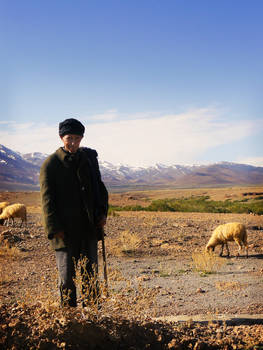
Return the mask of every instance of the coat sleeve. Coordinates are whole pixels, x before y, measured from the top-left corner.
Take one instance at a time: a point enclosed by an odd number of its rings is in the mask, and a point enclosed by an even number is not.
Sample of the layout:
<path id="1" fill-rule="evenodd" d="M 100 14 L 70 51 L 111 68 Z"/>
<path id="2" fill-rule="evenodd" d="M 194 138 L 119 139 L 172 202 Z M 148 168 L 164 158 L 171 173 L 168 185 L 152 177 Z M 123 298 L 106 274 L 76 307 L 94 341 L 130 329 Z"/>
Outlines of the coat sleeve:
<path id="1" fill-rule="evenodd" d="M 99 182 L 100 194 L 100 199 L 101 207 L 100 209 L 102 214 L 106 216 L 107 216 L 108 210 L 108 192 L 105 185 L 104 185 L 103 181 L 101 181 Z"/>
<path id="2" fill-rule="evenodd" d="M 96 209 L 96 213 L 98 218 L 104 215 L 107 216 L 108 210 L 108 192 L 104 183 L 102 180 L 97 157 L 98 155 L 96 151 L 91 149 L 88 149 L 89 157 L 91 159 L 93 167 L 93 173 L 95 180 L 96 184 L 94 184 L 94 188 L 97 187 L 98 191 L 95 191 L 94 195 L 96 196 L 95 200 L 97 208 Z"/>
<path id="3" fill-rule="evenodd" d="M 95 169 L 97 176 L 98 185 L 99 189 L 99 214 L 107 216 L 108 210 L 108 192 L 104 183 L 102 180 L 98 162 L 97 155 L 94 160 L 95 165 Z"/>
<path id="4" fill-rule="evenodd" d="M 47 161 L 43 163 L 40 172 L 40 190 L 42 209 L 44 225 L 45 230 L 49 239 L 53 239 L 55 233 L 59 231 L 63 230 L 63 227 L 59 220 L 57 213 L 56 204 L 56 200 L 55 196 L 56 192 L 55 187 L 55 179 L 50 163 Z"/>

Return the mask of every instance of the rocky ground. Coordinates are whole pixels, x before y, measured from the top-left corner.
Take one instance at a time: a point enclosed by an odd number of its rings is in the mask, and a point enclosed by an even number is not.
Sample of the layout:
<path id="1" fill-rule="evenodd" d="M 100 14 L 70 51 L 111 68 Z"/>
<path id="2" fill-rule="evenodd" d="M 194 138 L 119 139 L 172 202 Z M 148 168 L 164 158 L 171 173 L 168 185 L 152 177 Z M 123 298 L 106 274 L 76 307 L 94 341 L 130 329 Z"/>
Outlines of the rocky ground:
<path id="1" fill-rule="evenodd" d="M 227 214 L 122 212 L 108 218 L 106 230 L 106 242 L 109 297 L 104 293 L 99 311 L 94 304 L 83 314 L 81 307 L 74 310 L 60 310 L 57 288 L 57 278 L 54 255 L 45 237 L 42 226 L 38 198 L 31 193 L 22 195 L 13 193 L 14 201 L 26 202 L 28 209 L 28 226 L 20 228 L 18 224 L 13 228 L 0 227 L 0 235 L 2 242 L 0 253 L 0 296 L 1 300 L 0 319 L 0 348 L 7 349 L 158 349 L 263 349 L 263 320 L 249 324 L 241 321 L 238 325 L 220 321 L 220 315 L 237 314 L 263 315 L 263 263 L 263 246 L 262 217 L 253 215 Z M 206 256 L 203 251 L 213 229 L 219 224 L 232 221 L 242 222 L 248 227 L 249 257 L 234 258 L 238 247 L 230 243 L 231 257 Z M 194 316 L 199 314 L 207 315 L 208 322 L 174 322 L 172 317 L 178 315 Z M 100 278 L 103 283 L 102 261 L 100 257 Z M 8 192 L 8 200 L 13 199 Z M 5 200 L 4 193 L 0 200 Z"/>

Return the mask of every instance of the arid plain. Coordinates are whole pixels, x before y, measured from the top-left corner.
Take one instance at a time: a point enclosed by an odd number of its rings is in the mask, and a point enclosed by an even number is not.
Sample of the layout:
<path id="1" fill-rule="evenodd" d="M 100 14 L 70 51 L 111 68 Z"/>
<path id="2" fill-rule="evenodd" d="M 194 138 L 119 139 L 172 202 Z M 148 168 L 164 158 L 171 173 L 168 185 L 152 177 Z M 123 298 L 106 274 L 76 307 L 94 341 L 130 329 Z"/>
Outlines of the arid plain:
<path id="1" fill-rule="evenodd" d="M 220 315 L 258 315 L 259 319 L 263 313 L 263 217 L 259 215 L 244 214 L 120 211 L 109 216 L 106 228 L 106 243 L 109 296 L 103 295 L 100 312 L 92 306 L 88 318 L 99 330 L 100 337 L 94 336 L 95 348 L 104 349 L 108 343 L 113 348 L 132 348 L 137 349 L 152 348 L 169 349 L 192 348 L 199 349 L 220 348 L 224 349 L 252 348 L 263 345 L 263 324 L 249 324 L 245 322 L 233 325 L 219 323 Z M 2 240 L 0 281 L 1 314 L 3 321 L 0 325 L 0 340 L 6 349 L 34 348 L 47 349 L 51 348 L 80 349 L 92 348 L 91 342 L 85 336 L 81 339 L 83 329 L 90 333 L 91 324 L 81 318 L 81 308 L 70 314 L 66 311 L 61 311 L 58 305 L 57 278 L 54 255 L 45 236 L 42 226 L 39 192 L 1 192 L 0 202 L 23 203 L 27 206 L 28 216 L 28 226 L 20 228 L 18 224 L 11 228 L 0 226 L 0 236 Z M 199 196 L 209 196 L 214 200 L 241 200 L 247 192 L 251 198 L 263 188 L 257 187 L 235 187 L 231 188 L 216 188 L 148 191 L 115 193 L 110 195 L 110 203 L 117 206 L 134 205 L 148 206 L 152 200 L 166 198 L 184 198 Z M 248 232 L 249 255 L 248 259 L 243 256 L 236 258 L 237 244 L 229 243 L 231 258 L 204 255 L 204 248 L 214 228 L 220 224 L 233 221 L 245 224 Z M 209 326 L 191 322 L 191 317 L 202 314 L 212 318 Z M 79 341 L 75 339 L 69 325 L 73 318 L 80 328 L 76 330 Z M 190 321 L 183 323 L 173 322 L 173 316 L 188 315 Z M 100 257 L 100 278 L 103 284 L 103 265 Z M 62 320 L 66 324 L 60 328 L 54 320 Z M 30 327 L 24 326 L 29 322 L 33 322 Z M 215 253 L 219 253 L 218 246 Z M 13 340 L 9 339 L 13 333 Z"/>

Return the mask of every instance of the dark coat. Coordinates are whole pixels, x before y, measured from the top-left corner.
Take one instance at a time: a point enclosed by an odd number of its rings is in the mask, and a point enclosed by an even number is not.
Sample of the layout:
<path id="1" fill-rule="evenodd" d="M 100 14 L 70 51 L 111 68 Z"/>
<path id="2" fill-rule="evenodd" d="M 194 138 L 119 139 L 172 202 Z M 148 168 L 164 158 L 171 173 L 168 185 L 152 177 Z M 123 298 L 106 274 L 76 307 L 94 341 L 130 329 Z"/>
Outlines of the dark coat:
<path id="1" fill-rule="evenodd" d="M 88 148 L 80 148 L 75 155 L 64 151 L 62 147 L 47 158 L 43 164 L 40 171 L 40 190 L 44 223 L 44 227 L 48 237 L 52 242 L 53 249 L 59 249 L 71 245 L 78 244 L 79 240 L 98 237 L 96 227 L 102 216 L 107 216 L 108 204 L 108 193 L 104 184 L 101 179 L 96 151 Z M 65 240 L 54 238 L 54 234 L 60 231 L 64 231 L 65 235 Z"/>

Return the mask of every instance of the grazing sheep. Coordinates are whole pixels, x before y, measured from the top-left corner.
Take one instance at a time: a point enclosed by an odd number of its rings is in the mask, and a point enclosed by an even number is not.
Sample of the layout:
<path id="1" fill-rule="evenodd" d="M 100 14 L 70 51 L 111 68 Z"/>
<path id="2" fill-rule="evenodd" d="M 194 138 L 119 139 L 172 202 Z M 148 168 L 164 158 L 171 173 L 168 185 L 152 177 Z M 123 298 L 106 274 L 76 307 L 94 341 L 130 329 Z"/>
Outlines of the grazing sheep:
<path id="1" fill-rule="evenodd" d="M 9 225 L 9 219 L 11 219 L 12 223 L 13 226 L 14 222 L 14 218 L 21 218 L 21 227 L 24 221 L 26 225 L 27 223 L 27 215 L 26 208 L 24 204 L 16 203 L 17 204 L 10 205 L 4 208 L 4 209 L 1 215 L 0 216 L 0 224 L 3 225 L 4 221 L 7 220 Z"/>
<path id="2" fill-rule="evenodd" d="M 8 202 L 0 202 L 0 214 L 1 214 L 4 208 L 10 205 L 10 203 Z"/>
<path id="3" fill-rule="evenodd" d="M 213 232 L 211 237 L 206 246 L 206 251 L 213 250 L 213 252 L 216 246 L 221 244 L 222 248 L 221 249 L 220 256 L 222 256 L 224 247 L 225 244 L 226 246 L 227 252 L 227 256 L 231 255 L 230 254 L 227 242 L 230 241 L 234 241 L 238 244 L 239 248 L 237 256 L 239 256 L 243 245 L 246 249 L 246 255 L 248 258 L 248 254 L 247 235 L 246 228 L 243 224 L 235 222 L 231 223 L 229 223 L 221 225 L 218 226 Z"/>

